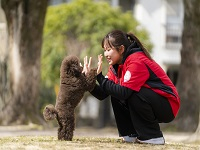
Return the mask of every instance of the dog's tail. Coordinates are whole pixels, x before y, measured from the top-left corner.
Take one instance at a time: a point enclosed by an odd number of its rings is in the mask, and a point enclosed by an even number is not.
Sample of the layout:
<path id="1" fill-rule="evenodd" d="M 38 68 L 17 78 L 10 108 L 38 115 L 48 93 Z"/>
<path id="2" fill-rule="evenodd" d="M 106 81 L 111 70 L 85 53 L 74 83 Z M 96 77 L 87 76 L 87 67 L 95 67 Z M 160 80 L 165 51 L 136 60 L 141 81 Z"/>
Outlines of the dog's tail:
<path id="1" fill-rule="evenodd" d="M 58 114 L 54 106 L 55 105 L 50 104 L 46 106 L 43 111 L 43 115 L 45 120 L 47 121 L 52 120 L 56 118 L 57 120 L 57 116 Z"/>

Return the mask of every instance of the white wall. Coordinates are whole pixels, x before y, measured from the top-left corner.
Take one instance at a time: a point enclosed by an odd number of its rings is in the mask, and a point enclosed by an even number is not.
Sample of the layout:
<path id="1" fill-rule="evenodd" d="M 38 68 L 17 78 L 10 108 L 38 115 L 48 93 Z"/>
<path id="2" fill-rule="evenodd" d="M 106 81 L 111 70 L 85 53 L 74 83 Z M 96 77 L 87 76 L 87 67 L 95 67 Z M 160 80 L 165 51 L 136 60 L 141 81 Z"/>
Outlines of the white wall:
<path id="1" fill-rule="evenodd" d="M 179 64 L 181 59 L 180 56 L 180 49 L 170 50 L 166 49 L 166 36 L 167 8 L 167 0 L 149 0 L 151 1 L 143 0 L 137 0 L 133 14 L 138 21 L 142 24 L 142 26 L 146 28 L 150 35 L 150 39 L 154 46 L 153 49 L 152 56 L 157 63 L 160 64 L 163 69 L 166 70 L 169 65 L 177 65 Z M 181 0 L 177 1 L 181 2 Z"/>
<path id="2" fill-rule="evenodd" d="M 139 22 L 146 28 L 150 35 L 150 39 L 154 46 L 152 54 L 153 58 L 163 67 L 164 67 L 162 63 L 163 58 L 163 51 L 165 40 L 165 27 L 164 29 L 165 21 L 165 7 L 163 7 L 164 3 L 162 0 L 153 0 L 149 1 L 145 0 L 138 0 L 136 3 L 136 5 L 134 11 L 134 15 Z"/>

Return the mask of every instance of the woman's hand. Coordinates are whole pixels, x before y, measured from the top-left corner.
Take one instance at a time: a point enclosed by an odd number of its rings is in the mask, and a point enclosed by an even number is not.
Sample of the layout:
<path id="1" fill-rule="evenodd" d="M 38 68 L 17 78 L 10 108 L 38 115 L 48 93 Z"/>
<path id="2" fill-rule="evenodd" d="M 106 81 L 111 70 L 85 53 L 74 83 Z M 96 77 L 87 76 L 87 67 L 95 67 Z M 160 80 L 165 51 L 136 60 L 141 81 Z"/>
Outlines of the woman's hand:
<path id="1" fill-rule="evenodd" d="M 98 54 L 98 64 L 97 71 L 97 75 L 102 72 L 102 61 L 103 57 L 101 53 L 99 56 Z"/>
<path id="2" fill-rule="evenodd" d="M 82 73 L 85 73 L 83 74 L 88 75 L 90 71 L 91 68 L 89 67 L 91 67 L 92 57 L 89 58 L 89 62 L 88 63 L 88 58 L 86 55 L 84 58 L 84 64 Z"/>
<path id="3" fill-rule="evenodd" d="M 88 63 L 88 58 L 86 55 L 84 58 L 84 64 L 82 73 L 83 73 L 87 76 L 89 73 L 91 69 L 92 57 L 89 58 L 89 62 Z M 98 61 L 97 66 L 98 64 L 97 69 L 97 75 L 102 72 L 102 61 L 103 57 L 101 53 L 99 56 L 98 54 Z"/>

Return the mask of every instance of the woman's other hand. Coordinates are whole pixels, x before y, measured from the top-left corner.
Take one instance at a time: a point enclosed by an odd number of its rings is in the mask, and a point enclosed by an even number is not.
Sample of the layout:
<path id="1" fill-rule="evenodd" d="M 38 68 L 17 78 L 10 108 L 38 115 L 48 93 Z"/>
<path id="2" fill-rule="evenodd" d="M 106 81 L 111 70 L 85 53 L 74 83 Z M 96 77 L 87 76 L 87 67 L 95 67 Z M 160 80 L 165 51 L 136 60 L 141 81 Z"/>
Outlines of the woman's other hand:
<path id="1" fill-rule="evenodd" d="M 97 71 L 97 75 L 102 72 L 102 63 L 103 55 L 101 54 L 99 55 L 98 56 L 98 64 Z"/>

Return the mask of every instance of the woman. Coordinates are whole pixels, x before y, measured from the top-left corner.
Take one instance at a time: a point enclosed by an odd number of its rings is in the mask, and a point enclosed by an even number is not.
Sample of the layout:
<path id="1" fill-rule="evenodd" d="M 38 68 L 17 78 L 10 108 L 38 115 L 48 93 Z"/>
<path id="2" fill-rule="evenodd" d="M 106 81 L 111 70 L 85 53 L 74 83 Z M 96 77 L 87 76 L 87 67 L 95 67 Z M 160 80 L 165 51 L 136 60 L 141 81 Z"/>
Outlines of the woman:
<path id="1" fill-rule="evenodd" d="M 91 94 L 101 101 L 110 95 L 111 97 L 111 102 L 113 109 L 117 126 L 119 132 L 119 136 L 122 136 L 125 142 L 132 142 L 154 144 L 164 144 L 165 142 L 163 135 L 160 129 L 159 123 L 167 123 L 172 121 L 177 115 L 180 105 L 180 99 L 177 90 L 169 78 L 163 70 L 151 57 L 148 52 L 143 46 L 137 37 L 131 33 L 125 33 L 119 30 L 114 30 L 105 36 L 102 41 L 102 47 L 104 50 L 104 54 L 110 66 L 106 78 L 102 74 L 102 60 L 103 56 L 99 54 L 98 59 L 97 80 L 100 85 L 96 85 Z M 87 63 L 87 56 L 84 59 L 84 67 L 83 71 L 86 75 L 90 71 L 91 59 Z"/>

